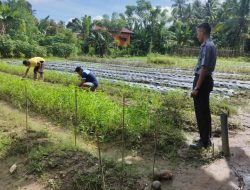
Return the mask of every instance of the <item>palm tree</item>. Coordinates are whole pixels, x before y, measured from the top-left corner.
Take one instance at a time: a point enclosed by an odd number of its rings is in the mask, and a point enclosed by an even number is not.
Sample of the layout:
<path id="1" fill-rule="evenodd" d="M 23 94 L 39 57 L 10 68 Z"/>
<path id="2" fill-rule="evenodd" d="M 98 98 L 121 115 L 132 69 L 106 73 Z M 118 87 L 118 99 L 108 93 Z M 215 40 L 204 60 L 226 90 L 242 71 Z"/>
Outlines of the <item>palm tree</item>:
<path id="1" fill-rule="evenodd" d="M 17 16 L 17 11 L 15 10 L 13 11 L 9 5 L 5 3 L 2 3 L 0 0 L 0 34 L 5 34 L 6 32 L 8 23 L 12 20 Z"/>
<path id="2" fill-rule="evenodd" d="M 240 47 L 240 45 L 244 45 L 245 41 L 243 37 L 248 31 L 248 27 L 250 22 L 249 13 L 250 15 L 250 0 L 241 0 L 237 3 L 236 4 L 234 0 L 233 2 L 235 3 L 233 8 L 228 6 L 230 16 L 222 22 L 216 25 L 216 32 L 223 32 L 227 34 L 230 38 L 231 44 L 230 43 L 231 46 Z M 233 17 L 230 15 L 234 15 Z"/>
<path id="3" fill-rule="evenodd" d="M 172 12 L 173 17 L 177 20 L 179 19 L 182 20 L 184 19 L 184 14 L 185 10 L 187 7 L 186 0 L 171 0 L 174 2 L 172 6 L 173 9 Z"/>
<path id="4" fill-rule="evenodd" d="M 218 4 L 219 4 L 218 0 L 207 0 L 207 3 L 206 1 L 204 8 L 204 12 L 203 10 L 204 14 L 203 16 L 205 19 L 205 21 L 209 23 L 213 26 L 217 23 Z"/>
<path id="5" fill-rule="evenodd" d="M 76 33 L 80 33 L 82 38 L 84 39 L 88 37 L 89 35 L 91 23 L 91 17 L 86 15 L 85 16 L 81 18 L 83 19 L 74 18 L 72 21 L 68 22 L 67 26 L 66 27 L 70 29 L 74 32 Z"/>

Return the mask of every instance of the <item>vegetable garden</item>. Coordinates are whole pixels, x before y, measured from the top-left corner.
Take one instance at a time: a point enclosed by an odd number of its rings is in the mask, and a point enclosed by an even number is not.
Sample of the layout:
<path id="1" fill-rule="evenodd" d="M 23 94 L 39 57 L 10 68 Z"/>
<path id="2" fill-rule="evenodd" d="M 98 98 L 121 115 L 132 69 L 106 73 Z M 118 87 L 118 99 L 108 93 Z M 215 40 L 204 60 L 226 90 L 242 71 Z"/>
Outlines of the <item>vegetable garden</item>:
<path id="1" fill-rule="evenodd" d="M 77 89 L 78 93 L 78 132 L 89 135 L 93 134 L 97 131 L 102 135 L 104 139 L 108 141 L 115 138 L 119 138 L 121 134 L 122 118 L 122 99 L 124 95 L 126 100 L 125 115 L 125 125 L 126 137 L 132 142 L 142 143 L 147 138 L 152 136 L 156 123 L 160 123 L 162 132 L 162 138 L 167 141 L 162 140 L 162 147 L 170 147 L 178 139 L 179 142 L 183 142 L 184 138 L 182 131 L 185 124 L 194 123 L 193 118 L 189 116 L 192 112 L 192 102 L 188 95 L 183 90 L 173 90 L 163 94 L 149 90 L 144 90 L 119 83 L 111 84 L 109 81 L 101 80 L 101 90 L 94 94 L 90 92 Z M 28 95 L 30 103 L 30 109 L 34 112 L 43 114 L 68 126 L 72 126 L 75 120 L 75 86 L 78 80 L 76 76 L 71 74 L 55 71 L 46 70 L 46 79 L 47 83 L 41 82 L 34 82 L 30 80 L 21 80 L 16 75 L 22 76 L 23 71 L 23 67 L 1 63 L 0 68 L 1 73 L 0 80 L 1 84 L 0 91 L 1 98 L 6 100 L 21 108 L 25 108 L 25 99 L 24 90 L 26 85 L 28 91 Z M 234 112 L 234 108 L 230 106 L 227 99 L 219 96 L 214 96 L 212 103 L 212 111 L 214 115 L 220 114 L 221 110 Z"/>

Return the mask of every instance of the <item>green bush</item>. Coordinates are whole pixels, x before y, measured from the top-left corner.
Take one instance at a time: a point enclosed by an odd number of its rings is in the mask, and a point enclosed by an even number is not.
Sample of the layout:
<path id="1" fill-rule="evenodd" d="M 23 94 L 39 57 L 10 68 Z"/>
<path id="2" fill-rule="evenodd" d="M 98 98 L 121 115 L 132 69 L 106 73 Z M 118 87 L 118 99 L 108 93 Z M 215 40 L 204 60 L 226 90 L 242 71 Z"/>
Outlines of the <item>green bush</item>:
<path id="1" fill-rule="evenodd" d="M 15 44 L 13 40 L 7 35 L 3 35 L 1 36 L 0 37 L 0 52 L 1 56 L 6 58 L 8 57 L 12 57 L 13 55 L 13 51 L 15 47 Z"/>
<path id="2" fill-rule="evenodd" d="M 47 51 L 45 47 L 41 47 L 41 46 L 34 44 L 36 45 L 29 44 L 28 42 L 16 41 L 15 44 L 15 48 L 13 52 L 14 56 L 17 57 L 31 57 L 38 56 L 45 57 L 47 55 Z"/>
<path id="3" fill-rule="evenodd" d="M 57 43 L 47 47 L 49 53 L 53 54 L 55 56 L 67 58 L 69 57 L 74 53 L 76 49 L 75 45 L 71 44 L 61 43 Z"/>

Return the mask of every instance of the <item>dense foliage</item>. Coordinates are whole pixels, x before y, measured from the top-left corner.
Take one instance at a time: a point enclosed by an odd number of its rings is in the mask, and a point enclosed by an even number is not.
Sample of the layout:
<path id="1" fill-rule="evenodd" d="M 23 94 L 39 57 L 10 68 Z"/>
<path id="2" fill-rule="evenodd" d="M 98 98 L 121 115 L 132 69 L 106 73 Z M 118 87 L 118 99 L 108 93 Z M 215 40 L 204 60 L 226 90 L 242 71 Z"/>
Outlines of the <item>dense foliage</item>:
<path id="1" fill-rule="evenodd" d="M 2 57 L 21 57 L 44 56 L 52 56 L 68 57 L 73 54 L 77 52 L 79 46 L 77 37 L 71 30 L 66 28 L 64 23 L 62 22 L 57 23 L 47 17 L 44 19 L 38 20 L 34 15 L 34 11 L 32 10 L 32 6 L 28 1 L 22 0 L 9 0 L 4 2 L 0 1 L 0 53 Z"/>
<path id="2" fill-rule="evenodd" d="M 86 15 L 81 18 L 75 18 L 66 24 L 63 22 L 56 22 L 48 17 L 40 20 L 35 17 L 31 4 L 25 0 L 8 0 L 6 1 L 0 1 L 0 52 L 2 57 L 30 57 L 35 55 L 68 57 L 75 54 L 80 54 L 99 55 L 102 57 L 105 55 L 117 56 L 132 55 L 145 55 L 152 52 L 165 53 L 176 47 L 191 46 L 197 46 L 198 44 L 195 36 L 196 32 L 196 27 L 199 23 L 208 22 L 213 26 L 213 37 L 219 47 L 233 48 L 239 50 L 250 51 L 249 14 L 249 6 L 250 0 L 227 0 L 223 1 L 215 0 L 209 0 L 205 2 L 200 0 L 191 1 L 183 0 L 172 0 L 172 5 L 171 9 L 165 9 L 159 6 L 154 7 L 148 0 L 137 0 L 136 5 L 127 5 L 124 13 L 114 13 L 110 16 L 104 14 L 101 20 L 92 20 L 90 16 Z M 124 27 L 133 31 L 132 42 L 128 48 L 118 48 L 114 46 L 113 39 L 108 31 L 114 31 L 118 32 Z M 95 24 L 107 30 L 92 31 Z"/>

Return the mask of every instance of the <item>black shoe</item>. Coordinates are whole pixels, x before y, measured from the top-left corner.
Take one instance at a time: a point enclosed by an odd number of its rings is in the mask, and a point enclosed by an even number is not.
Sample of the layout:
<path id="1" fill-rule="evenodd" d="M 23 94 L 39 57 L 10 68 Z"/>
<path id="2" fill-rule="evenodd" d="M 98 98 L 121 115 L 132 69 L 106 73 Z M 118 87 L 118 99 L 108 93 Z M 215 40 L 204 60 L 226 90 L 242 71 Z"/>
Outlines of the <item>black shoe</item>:
<path id="1" fill-rule="evenodd" d="M 190 145 L 190 148 L 198 150 L 198 149 L 202 149 L 204 146 L 201 140 L 197 141 L 197 142 Z"/>
<path id="2" fill-rule="evenodd" d="M 190 146 L 190 148 L 196 149 L 200 149 L 205 148 L 206 149 L 212 146 L 212 144 L 210 140 L 209 141 L 209 142 L 205 144 L 206 143 L 204 143 L 200 140 L 195 140 L 193 145 L 192 143 Z"/>
<path id="3" fill-rule="evenodd" d="M 201 141 L 201 139 L 197 139 L 192 141 L 194 142 L 192 143 L 199 143 L 197 142 Z"/>
<path id="4" fill-rule="evenodd" d="M 212 146 L 212 142 L 209 140 L 210 141 L 206 144 L 203 143 L 204 147 L 205 149 L 206 147 L 206 149 L 211 147 Z"/>

